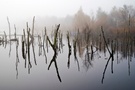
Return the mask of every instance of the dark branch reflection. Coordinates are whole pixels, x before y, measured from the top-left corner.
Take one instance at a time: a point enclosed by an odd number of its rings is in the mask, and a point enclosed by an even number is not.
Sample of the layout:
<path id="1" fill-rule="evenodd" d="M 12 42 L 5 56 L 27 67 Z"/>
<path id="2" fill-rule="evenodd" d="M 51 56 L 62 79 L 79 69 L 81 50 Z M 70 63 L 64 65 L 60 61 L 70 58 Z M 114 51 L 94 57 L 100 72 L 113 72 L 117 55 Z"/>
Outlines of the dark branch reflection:
<path id="1" fill-rule="evenodd" d="M 43 38 L 43 48 L 45 59 L 46 65 L 47 63 L 47 58 L 45 48 L 45 44 L 44 46 L 45 42 L 45 39 L 46 35 L 45 37 L 46 32 L 46 28 L 45 27 Z"/>
<path id="2" fill-rule="evenodd" d="M 111 58 L 110 56 L 106 64 L 104 69 L 102 78 L 101 82 L 103 83 L 103 81 L 105 77 L 105 73 L 108 65 Z"/>
<path id="3" fill-rule="evenodd" d="M 73 40 L 73 42 L 74 54 L 75 61 L 77 62 L 78 70 L 79 72 L 80 70 L 80 68 L 78 59 L 76 53 L 77 51 L 76 46 L 77 40 Z"/>
<path id="4" fill-rule="evenodd" d="M 54 55 L 51 61 L 50 62 L 49 67 L 48 65 L 48 70 L 49 70 L 52 63 L 54 62 L 57 74 L 59 81 L 62 82 L 61 78 L 60 77 L 58 69 L 56 60 L 58 53 L 58 32 L 60 25 L 61 24 L 59 24 L 56 29 L 54 37 L 54 43 L 52 44 L 48 36 L 47 39 L 49 42 L 49 43 L 51 46 L 54 52 Z"/>
<path id="5" fill-rule="evenodd" d="M 18 67 L 19 59 L 18 52 L 18 48 L 19 42 L 17 38 L 16 47 L 16 78 L 18 78 Z"/>
<path id="6" fill-rule="evenodd" d="M 26 30 L 24 29 L 23 28 L 23 33 L 24 34 L 20 35 L 22 39 L 20 42 L 18 38 L 16 37 L 20 37 L 16 35 L 16 28 L 14 25 L 15 31 L 15 32 L 8 40 L 7 35 L 5 31 L 2 36 L 0 38 L 0 45 L 4 47 L 6 49 L 7 43 L 9 46 L 9 57 L 11 53 L 11 46 L 15 44 L 13 44 L 15 41 L 16 45 L 16 78 L 18 78 L 18 66 L 19 60 L 21 61 L 18 54 L 19 50 L 19 43 L 21 43 L 21 49 L 22 59 L 24 59 L 24 67 L 28 69 L 28 73 L 30 74 L 30 69 L 31 71 L 33 65 L 33 61 L 35 65 L 37 65 L 37 61 L 38 61 L 36 57 L 37 55 L 39 57 L 44 56 L 45 62 L 47 65 L 47 55 L 50 55 L 49 51 L 51 46 L 53 50 L 54 54 L 48 66 L 48 70 L 49 70 L 53 62 L 55 67 L 57 76 L 60 82 L 62 82 L 59 72 L 58 68 L 58 64 L 56 60 L 58 56 L 58 53 L 64 54 L 66 51 L 64 51 L 65 49 L 64 45 L 65 47 L 67 44 L 67 59 L 66 64 L 68 68 L 70 68 L 72 55 L 74 59 L 77 64 L 76 66 L 79 72 L 81 69 L 81 64 L 86 71 L 88 71 L 91 67 L 93 68 L 94 67 L 94 63 L 93 63 L 95 59 L 101 59 L 105 58 L 105 60 L 108 59 L 105 65 L 105 68 L 103 68 L 103 74 L 101 82 L 102 83 L 104 82 L 105 78 L 106 69 L 109 67 L 112 69 L 110 70 L 112 74 L 115 72 L 113 68 L 115 59 L 118 65 L 120 63 L 122 59 L 127 59 L 127 70 L 129 77 L 131 73 L 131 63 L 134 56 L 135 58 L 135 36 L 130 36 L 130 34 L 126 30 L 121 36 L 117 30 L 116 35 L 112 36 L 107 34 L 107 33 L 103 27 L 101 27 L 101 31 L 97 33 L 92 32 L 91 28 L 86 27 L 82 30 L 84 31 L 79 31 L 79 29 L 75 31 L 69 32 L 66 33 L 66 39 L 64 38 L 64 34 L 59 29 L 60 25 L 61 24 L 57 25 L 55 32 L 54 30 L 51 36 L 52 40 L 48 39 L 50 38 L 45 27 L 44 32 L 42 37 L 39 33 L 35 35 L 31 34 L 31 30 L 33 31 L 34 30 L 29 28 L 28 24 L 27 22 L 27 26 Z M 35 59 L 32 61 L 31 58 Z M 36 53 L 36 50 L 40 50 L 38 51 Z M 31 47 L 32 45 L 32 49 L 30 49 Z M 33 56 L 31 56 L 32 54 L 33 52 Z M 65 40 L 64 42 L 62 41 Z M 73 54 L 72 52 L 73 49 Z M 110 62 L 110 67 L 109 65 Z"/>
<path id="7" fill-rule="evenodd" d="M 69 36 L 69 32 L 67 32 L 67 39 L 69 52 L 68 55 L 68 62 L 67 65 L 69 69 L 70 67 L 70 62 L 71 50 L 70 40 Z"/>

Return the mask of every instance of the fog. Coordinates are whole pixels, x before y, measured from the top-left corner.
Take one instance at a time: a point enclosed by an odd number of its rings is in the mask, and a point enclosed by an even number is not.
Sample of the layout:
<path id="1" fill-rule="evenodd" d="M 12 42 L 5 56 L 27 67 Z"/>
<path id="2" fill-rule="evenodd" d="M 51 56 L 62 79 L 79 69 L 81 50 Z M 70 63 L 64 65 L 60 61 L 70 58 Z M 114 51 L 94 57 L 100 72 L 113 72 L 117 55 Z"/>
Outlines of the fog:
<path id="1" fill-rule="evenodd" d="M 53 90 L 83 90 L 81 89 L 90 90 L 88 89 L 97 90 L 113 90 L 111 89 L 120 90 L 128 90 L 135 87 L 133 83 L 135 83 L 134 77 L 135 73 L 134 69 L 135 67 L 135 11 L 134 0 L 68 0 L 0 0 L 0 39 L 1 59 L 0 68 L 1 73 L 0 78 L 2 82 L 0 84 L 0 89 L 9 90 L 42 90 L 46 89 Z M 20 34 L 22 36 L 16 36 Z"/>
<path id="2" fill-rule="evenodd" d="M 15 24 L 17 29 L 17 33 L 21 33 L 23 28 L 24 30 L 26 27 L 26 22 L 29 22 L 29 24 L 31 27 L 33 15 L 34 17 L 35 15 L 35 29 L 38 31 L 42 29 L 44 29 L 45 25 L 50 31 L 55 25 L 56 24 L 62 24 L 63 28 L 62 26 L 61 29 L 65 28 L 67 30 L 71 29 L 72 27 L 71 23 L 72 25 L 73 18 L 75 15 L 79 10 L 81 8 L 85 14 L 89 16 L 93 15 L 96 16 L 97 11 L 99 7 L 107 13 L 111 12 L 110 11 L 114 6 L 119 7 L 123 7 L 123 5 L 133 5 L 133 4 L 135 1 L 133 0 L 116 0 L 118 1 L 110 0 L 71 0 L 73 1 L 67 0 L 0 0 L 0 13 L 1 11 L 0 20 L 0 33 L 4 31 L 8 32 L 8 27 L 7 18 L 8 16 L 11 26 L 11 30 L 13 34 L 14 30 L 14 24 Z"/>

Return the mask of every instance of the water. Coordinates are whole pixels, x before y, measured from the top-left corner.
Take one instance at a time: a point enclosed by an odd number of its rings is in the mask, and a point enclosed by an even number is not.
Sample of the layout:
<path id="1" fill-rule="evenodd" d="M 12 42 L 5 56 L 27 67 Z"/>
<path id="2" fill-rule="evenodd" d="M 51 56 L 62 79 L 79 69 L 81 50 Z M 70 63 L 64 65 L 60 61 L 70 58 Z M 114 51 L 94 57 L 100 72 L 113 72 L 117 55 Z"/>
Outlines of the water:
<path id="1" fill-rule="evenodd" d="M 38 39 L 36 38 L 34 42 L 35 53 L 36 57 L 37 65 L 35 65 L 33 53 L 32 48 L 32 44 L 30 47 L 30 59 L 32 66 L 30 70 L 30 74 L 29 75 L 28 65 L 28 61 L 25 69 L 25 61 L 22 56 L 22 49 L 21 38 L 19 37 L 18 55 L 19 59 L 19 63 L 16 63 L 17 58 L 16 55 L 17 55 L 16 50 L 16 42 L 12 42 L 11 45 L 11 53 L 9 57 L 10 44 L 8 43 L 5 49 L 2 44 L 0 47 L 0 55 L 1 59 L 0 64 L 0 73 L 1 71 L 0 78 L 0 89 L 3 90 L 91 90 L 134 90 L 135 88 L 134 84 L 135 82 L 134 77 L 135 79 L 135 70 L 134 72 L 135 64 L 135 60 L 134 56 L 128 57 L 127 58 L 123 56 L 122 52 L 118 51 L 118 54 L 114 53 L 113 70 L 113 74 L 112 71 L 112 62 L 111 58 L 108 64 L 104 75 L 104 80 L 103 77 L 103 73 L 107 62 L 109 58 L 109 54 L 107 50 L 106 50 L 105 54 L 103 51 L 96 51 L 95 47 L 93 47 L 94 52 L 95 51 L 93 55 L 93 58 L 89 63 L 85 57 L 86 51 L 85 47 L 81 47 L 80 53 L 78 47 L 77 48 L 77 60 L 75 59 L 73 51 L 74 51 L 72 44 L 72 39 L 70 43 L 72 47 L 72 52 L 70 58 L 70 65 L 69 69 L 67 65 L 68 61 L 68 51 L 69 53 L 67 39 L 63 39 L 63 51 L 61 48 L 61 52 L 58 52 L 58 55 L 56 59 L 59 74 L 62 81 L 61 83 L 57 75 L 56 68 L 53 61 L 53 63 L 52 63 L 49 70 L 48 69 L 49 64 L 52 58 L 54 53 L 50 45 L 48 49 L 48 54 L 47 52 L 47 48 L 45 47 L 47 58 L 47 65 L 46 63 L 43 48 L 40 57 L 39 55 L 39 50 Z M 80 70 L 77 70 L 79 66 Z M 77 62 L 78 59 L 78 64 Z M 17 64 L 18 66 L 15 65 Z"/>

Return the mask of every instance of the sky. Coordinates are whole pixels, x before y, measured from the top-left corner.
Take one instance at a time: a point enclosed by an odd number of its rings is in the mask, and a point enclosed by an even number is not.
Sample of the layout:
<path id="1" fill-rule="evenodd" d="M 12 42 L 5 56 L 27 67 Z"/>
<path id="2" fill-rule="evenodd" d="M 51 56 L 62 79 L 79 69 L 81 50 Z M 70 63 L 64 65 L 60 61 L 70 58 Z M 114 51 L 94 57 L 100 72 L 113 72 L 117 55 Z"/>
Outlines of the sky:
<path id="1" fill-rule="evenodd" d="M 0 0 L 0 11 L 1 15 L 0 16 L 18 17 L 20 18 L 24 17 L 33 16 L 50 16 L 65 17 L 67 15 L 72 15 L 76 13 L 81 6 L 85 13 L 90 14 L 91 11 L 95 12 L 99 6 L 100 7 L 104 9 L 102 10 L 108 11 L 114 6 L 120 6 L 120 7 L 124 5 L 124 4 L 129 5 L 133 5 L 135 2 L 135 0 Z"/>
<path id="2" fill-rule="evenodd" d="M 124 4 L 129 5 L 133 5 L 135 4 L 135 0 L 0 0 L 0 31 L 2 31 L 6 29 L 8 29 L 7 18 L 7 15 L 12 24 L 18 24 L 15 22 L 21 21 L 26 22 L 30 20 L 28 19 L 32 20 L 33 16 L 42 16 L 40 17 L 48 16 L 65 17 L 68 15 L 74 15 L 80 8 L 81 7 L 85 13 L 89 15 L 90 15 L 93 11 L 95 15 L 97 9 L 100 7 L 104 10 L 108 12 L 113 6 L 122 7 Z M 7 28 L 5 28 L 6 26 Z"/>

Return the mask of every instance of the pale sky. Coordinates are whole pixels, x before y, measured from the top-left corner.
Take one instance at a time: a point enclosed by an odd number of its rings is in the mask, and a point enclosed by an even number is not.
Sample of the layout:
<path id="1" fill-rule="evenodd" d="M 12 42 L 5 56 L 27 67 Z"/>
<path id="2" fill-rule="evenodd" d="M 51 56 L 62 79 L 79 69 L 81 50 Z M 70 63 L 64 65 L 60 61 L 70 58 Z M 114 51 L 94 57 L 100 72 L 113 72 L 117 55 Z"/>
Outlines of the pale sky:
<path id="1" fill-rule="evenodd" d="M 123 6 L 123 4 L 130 5 L 130 4 L 133 5 L 135 4 L 135 0 L 0 0 L 0 16 L 19 17 L 34 16 L 38 15 L 43 16 L 45 15 L 50 16 L 65 17 L 68 13 L 68 15 L 72 15 L 77 12 L 80 7 L 81 6 L 85 13 L 90 14 L 91 11 L 93 10 L 93 11 L 97 10 L 98 7 L 100 7 L 107 11 L 111 9 L 114 5 L 117 6 Z"/>
<path id="2" fill-rule="evenodd" d="M 7 30 L 8 30 L 7 17 L 8 16 L 11 23 L 12 29 L 14 24 L 19 27 L 18 23 L 17 23 L 18 21 L 27 22 L 32 21 L 33 16 L 51 16 L 62 17 L 66 17 L 68 15 L 73 15 L 78 11 L 81 6 L 83 10 L 86 14 L 90 15 L 93 10 L 94 14 L 98 8 L 101 7 L 103 10 L 108 11 L 114 6 L 121 7 L 125 4 L 128 5 L 133 5 L 135 4 L 135 0 L 0 0 L 0 31 Z M 25 23 L 24 24 L 25 26 Z"/>

